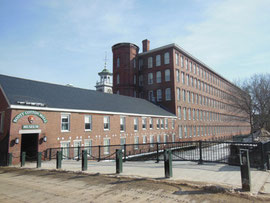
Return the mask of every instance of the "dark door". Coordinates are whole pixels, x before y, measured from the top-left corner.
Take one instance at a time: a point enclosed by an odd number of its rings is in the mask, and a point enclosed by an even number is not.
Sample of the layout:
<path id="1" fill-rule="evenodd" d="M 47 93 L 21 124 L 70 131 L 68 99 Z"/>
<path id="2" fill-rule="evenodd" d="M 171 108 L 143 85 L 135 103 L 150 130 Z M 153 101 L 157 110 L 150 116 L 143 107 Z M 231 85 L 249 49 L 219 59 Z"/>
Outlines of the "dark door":
<path id="1" fill-rule="evenodd" d="M 31 161 L 36 160 L 37 156 L 38 148 L 38 134 L 22 134 L 21 148 L 21 152 L 26 152 L 26 159 L 27 161 Z"/>

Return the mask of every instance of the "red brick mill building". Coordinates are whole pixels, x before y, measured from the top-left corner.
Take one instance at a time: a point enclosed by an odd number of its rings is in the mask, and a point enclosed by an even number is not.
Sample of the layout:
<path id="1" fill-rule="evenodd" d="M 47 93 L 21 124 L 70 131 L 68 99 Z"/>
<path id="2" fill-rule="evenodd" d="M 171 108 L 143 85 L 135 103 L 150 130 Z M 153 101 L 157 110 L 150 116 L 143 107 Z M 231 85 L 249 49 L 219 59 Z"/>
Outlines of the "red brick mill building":
<path id="1" fill-rule="evenodd" d="M 96 91 L 67 86 L 0 75 L 0 165 L 5 165 L 7 161 L 7 153 L 13 153 L 13 164 L 19 163 L 21 152 L 25 151 L 29 156 L 50 148 L 59 147 L 69 147 L 126 144 L 149 143 L 175 141 L 206 140 L 218 139 L 240 134 L 248 134 L 250 130 L 249 124 L 240 120 L 247 115 L 236 114 L 229 100 L 230 88 L 235 88 L 230 82 L 215 72 L 202 62 L 175 44 L 171 44 L 151 50 L 149 40 L 143 40 L 143 52 L 139 54 L 139 47 L 131 43 L 120 43 L 113 46 L 113 94 L 108 94 Z M 102 154 L 108 154 L 107 148 L 103 149 Z"/>
<path id="2" fill-rule="evenodd" d="M 175 115 L 146 100 L 113 94 L 109 94 L 96 91 L 24 79 L 0 75 L 0 83 L 1 87 L 0 96 L 0 127 L 0 159 L 1 165 L 5 165 L 7 161 L 7 153 L 13 153 L 13 164 L 19 163 L 21 152 L 25 151 L 28 156 L 34 155 L 38 152 L 42 152 L 48 148 L 104 145 L 158 142 L 175 139 Z M 107 154 L 106 147 L 102 153 Z"/>

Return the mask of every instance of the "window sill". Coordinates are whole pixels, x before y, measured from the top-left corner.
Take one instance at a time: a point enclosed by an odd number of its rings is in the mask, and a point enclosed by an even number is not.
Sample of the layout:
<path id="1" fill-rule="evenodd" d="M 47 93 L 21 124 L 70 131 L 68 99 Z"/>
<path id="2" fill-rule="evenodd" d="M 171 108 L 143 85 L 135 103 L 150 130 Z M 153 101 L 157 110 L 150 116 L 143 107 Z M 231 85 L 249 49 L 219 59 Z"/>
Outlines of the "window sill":
<path id="1" fill-rule="evenodd" d="M 104 129 L 104 131 L 109 131 L 111 129 Z"/>
<path id="2" fill-rule="evenodd" d="M 85 129 L 85 132 L 91 132 L 93 130 L 89 129 Z"/>
<path id="3" fill-rule="evenodd" d="M 61 130 L 62 133 L 69 133 L 71 131 L 69 130 Z"/>

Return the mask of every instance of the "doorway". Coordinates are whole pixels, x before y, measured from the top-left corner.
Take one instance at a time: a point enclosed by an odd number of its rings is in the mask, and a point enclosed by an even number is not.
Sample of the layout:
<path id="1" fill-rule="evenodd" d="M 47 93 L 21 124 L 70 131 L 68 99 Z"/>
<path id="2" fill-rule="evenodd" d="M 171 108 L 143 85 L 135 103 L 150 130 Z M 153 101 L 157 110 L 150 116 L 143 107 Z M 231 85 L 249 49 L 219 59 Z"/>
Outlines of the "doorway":
<path id="1" fill-rule="evenodd" d="M 36 160 L 37 156 L 38 148 L 38 134 L 22 134 L 21 145 L 21 152 L 26 152 L 26 161 L 32 161 Z"/>

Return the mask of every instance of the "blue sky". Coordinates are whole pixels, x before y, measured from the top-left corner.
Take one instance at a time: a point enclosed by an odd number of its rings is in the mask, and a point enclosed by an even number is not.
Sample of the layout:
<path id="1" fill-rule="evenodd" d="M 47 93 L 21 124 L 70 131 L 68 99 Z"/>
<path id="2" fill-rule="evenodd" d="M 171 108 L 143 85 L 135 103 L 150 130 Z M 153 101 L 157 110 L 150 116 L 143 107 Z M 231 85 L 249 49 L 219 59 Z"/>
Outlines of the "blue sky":
<path id="1" fill-rule="evenodd" d="M 99 79 L 97 73 L 103 69 L 105 53 L 107 51 L 108 67 L 112 71 L 112 57 L 111 46 L 120 42 L 132 42 L 141 47 L 141 41 L 146 38 L 150 40 L 150 49 L 172 43 L 176 43 L 190 53 L 208 65 L 217 72 L 231 81 L 248 77 L 256 73 L 270 73 L 270 0 L 264 0 L 185 0 L 67 0 L 0 0 L 0 74 L 8 75 L 61 84 L 66 84 L 70 83 L 78 87 L 94 89 L 95 83 Z"/>

